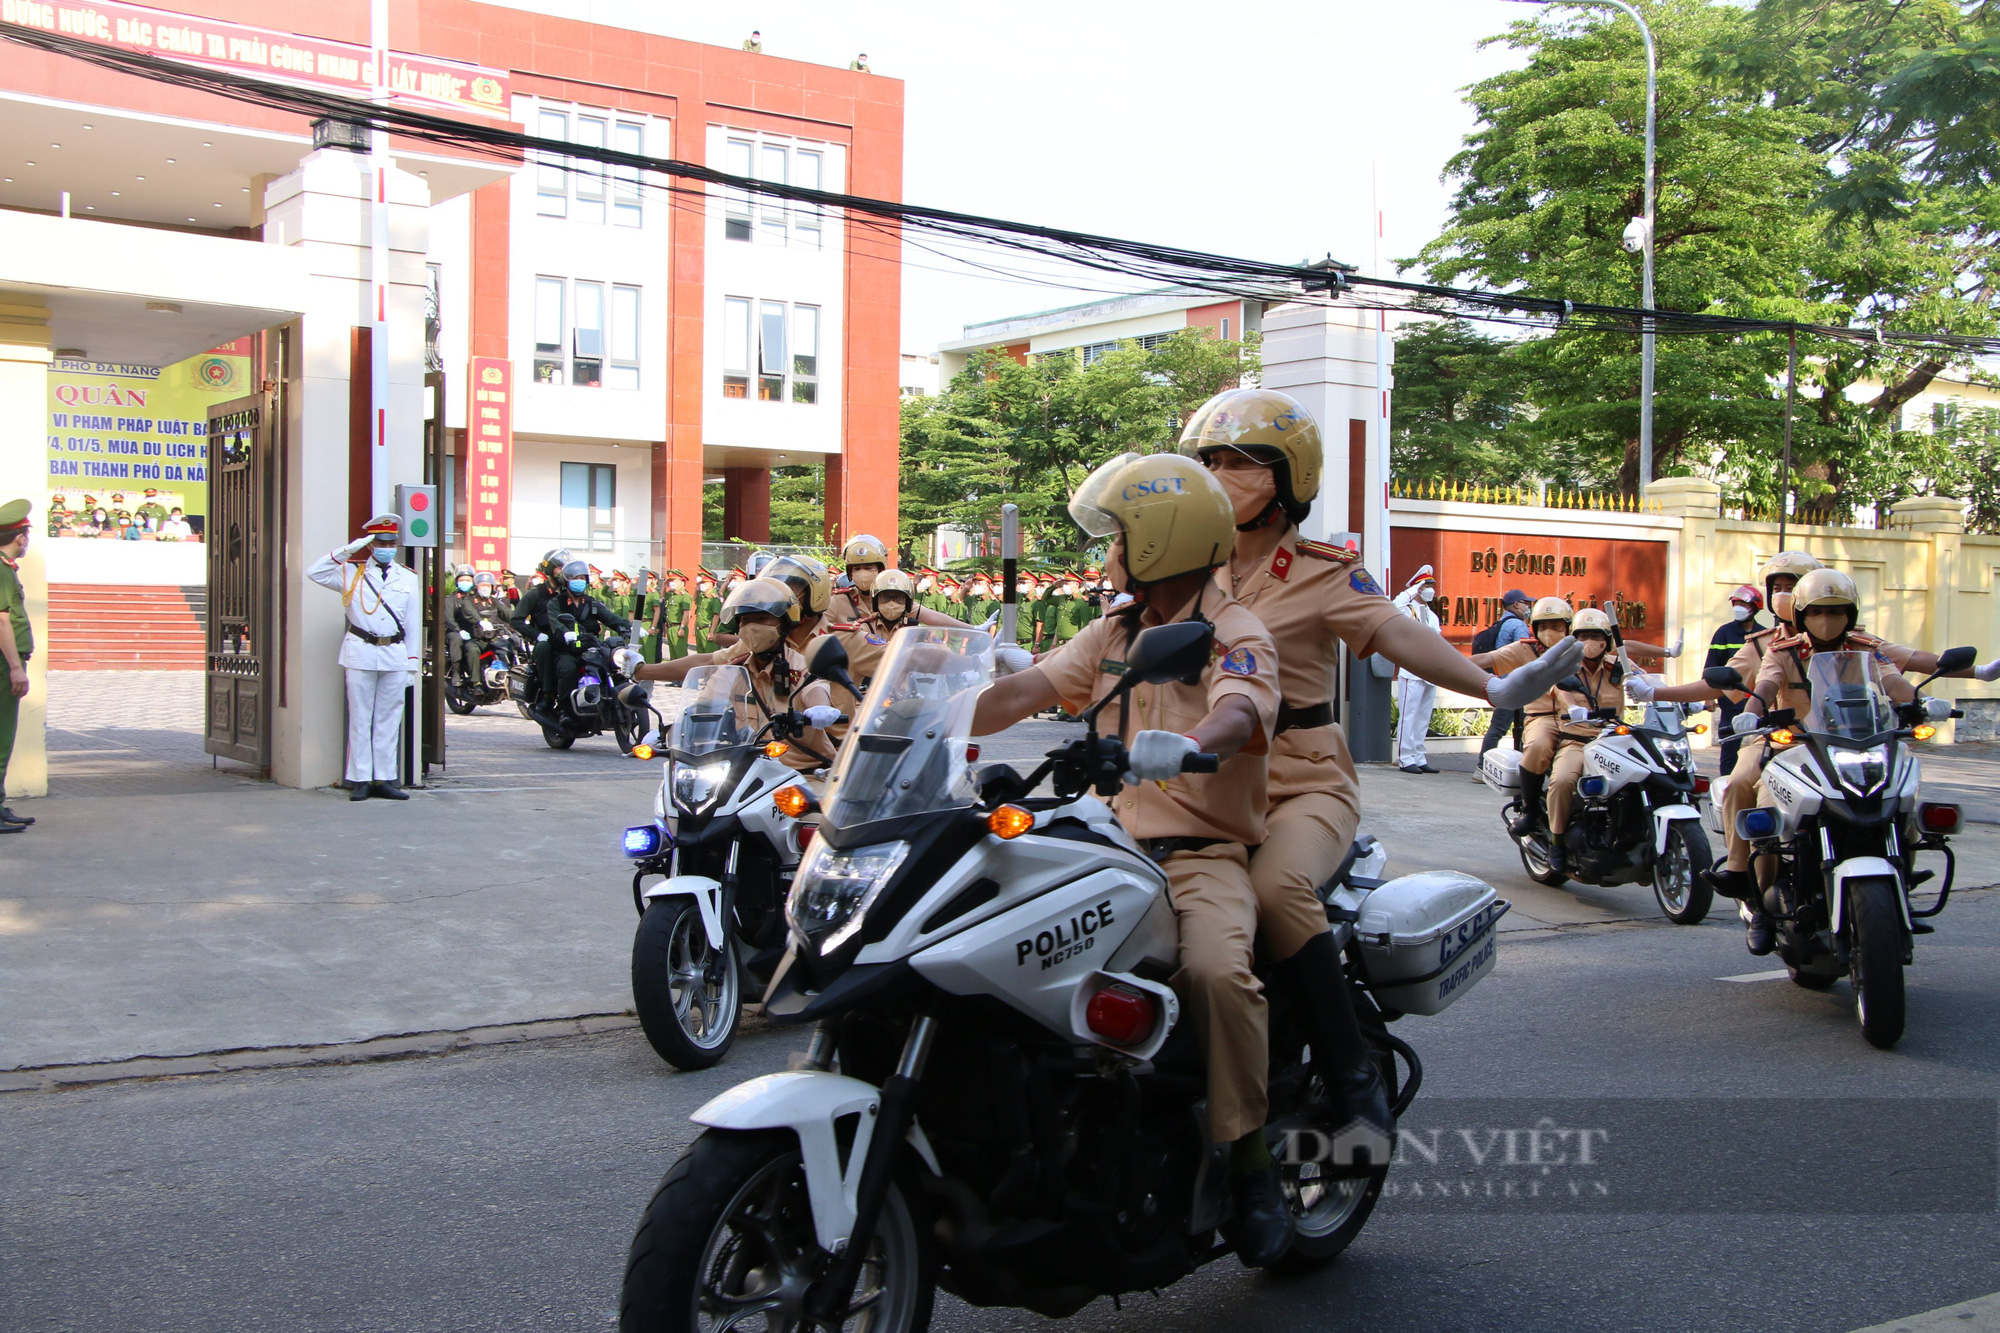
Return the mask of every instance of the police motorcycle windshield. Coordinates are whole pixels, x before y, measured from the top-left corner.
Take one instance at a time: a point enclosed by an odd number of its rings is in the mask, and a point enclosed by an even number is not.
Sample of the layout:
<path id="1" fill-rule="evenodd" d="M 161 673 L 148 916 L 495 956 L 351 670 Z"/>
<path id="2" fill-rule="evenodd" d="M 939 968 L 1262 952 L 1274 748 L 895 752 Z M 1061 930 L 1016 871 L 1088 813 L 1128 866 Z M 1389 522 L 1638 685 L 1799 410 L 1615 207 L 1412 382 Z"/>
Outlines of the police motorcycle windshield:
<path id="1" fill-rule="evenodd" d="M 696 668 L 683 680 L 683 689 L 692 696 L 669 732 L 669 750 L 675 758 L 687 760 L 751 744 L 763 723 L 754 698 L 751 679 L 743 666 L 731 664 Z"/>
<path id="2" fill-rule="evenodd" d="M 1850 741 L 1865 741 L 1895 730 L 1894 712 L 1883 687 L 1880 664 L 1872 652 L 1814 652 L 1806 664 L 1806 679 L 1811 702 L 1804 724 L 1806 731 Z"/>
<path id="3" fill-rule="evenodd" d="M 842 831 L 969 807 L 979 799 L 967 751 L 977 698 L 993 680 L 993 638 L 980 630 L 935 626 L 906 627 L 893 636 L 826 783 L 824 825 Z"/>

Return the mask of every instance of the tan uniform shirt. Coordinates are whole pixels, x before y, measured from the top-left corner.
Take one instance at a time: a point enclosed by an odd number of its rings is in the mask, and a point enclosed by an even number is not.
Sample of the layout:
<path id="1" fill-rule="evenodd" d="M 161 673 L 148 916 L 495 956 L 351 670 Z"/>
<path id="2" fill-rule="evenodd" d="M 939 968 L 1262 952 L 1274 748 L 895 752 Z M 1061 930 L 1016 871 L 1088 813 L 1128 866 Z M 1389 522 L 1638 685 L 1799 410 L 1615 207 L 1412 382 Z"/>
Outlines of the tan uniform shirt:
<path id="1" fill-rule="evenodd" d="M 1227 566 L 1216 570 L 1216 584 L 1254 612 L 1279 648 L 1277 676 L 1283 703 L 1297 709 L 1332 701 L 1338 660 L 1336 641 L 1344 641 L 1357 654 L 1366 653 L 1380 626 L 1400 613 L 1358 561 L 1358 552 L 1303 539 L 1295 526 L 1288 527 L 1268 566 L 1235 583 Z M 1278 735 L 1269 754 L 1269 796 L 1272 802 L 1309 792 L 1330 792 L 1359 805 L 1358 779 L 1342 728 L 1338 724 L 1290 730 Z"/>
<path id="2" fill-rule="evenodd" d="M 1254 846 L 1262 841 L 1267 800 L 1267 750 L 1279 703 L 1277 654 L 1270 633 L 1254 613 L 1227 594 L 1211 589 L 1173 614 L 1172 621 L 1187 620 L 1198 602 L 1215 631 L 1210 663 L 1197 686 L 1139 684 L 1129 698 L 1132 713 L 1130 734 L 1142 729 L 1189 733 L 1225 696 L 1241 695 L 1255 707 L 1261 730 L 1242 750 L 1223 762 L 1215 775 L 1183 774 L 1162 784 L 1146 782 L 1126 787 L 1113 800 L 1123 827 L 1135 838 L 1206 837 Z M 1065 704 L 1078 711 L 1111 692 L 1124 663 L 1129 616 L 1123 614 L 1096 619 L 1074 638 L 1031 668 L 1044 674 Z M 1112 706 L 1099 716 L 1099 730 L 1111 735 L 1121 728 L 1120 709 Z M 1168 622 L 1149 606 L 1140 613 L 1140 628 Z"/>
<path id="3" fill-rule="evenodd" d="M 735 664 L 744 666 L 766 714 L 834 703 L 827 682 L 815 680 L 801 687 L 796 683 L 807 675 L 804 656 L 788 642 L 783 653 L 793 682 L 792 692 L 788 697 L 778 690 L 770 664 L 756 662 L 747 648 L 740 642 L 717 649 L 713 656 L 713 665 Z M 831 760 L 837 748 L 837 741 L 822 730 L 807 728 L 800 741 L 825 759 L 815 758 L 795 747 L 783 757 L 783 763 L 801 771 L 818 769 Z"/>
<path id="4" fill-rule="evenodd" d="M 879 616 L 870 615 L 851 622 L 826 624 L 823 631 L 840 639 L 849 659 L 849 674 L 856 682 L 865 684 L 873 675 L 886 650 L 890 637 L 899 626 L 892 627 L 884 623 Z"/>
<path id="5" fill-rule="evenodd" d="M 1754 689 L 1761 677 L 1769 645 L 1780 627 L 1789 635 L 1792 629 L 1781 622 L 1780 626 L 1752 632 L 1727 664 L 1736 669 L 1749 687 Z M 1857 626 L 1853 633 L 1860 635 L 1864 646 L 1881 654 L 1897 672 L 1906 671 L 1910 659 L 1916 650 L 1907 646 L 1886 642 L 1867 635 Z"/>
<path id="6" fill-rule="evenodd" d="M 1805 688 L 1801 661 L 1810 659 L 1808 654 L 1787 649 L 1764 652 L 1760 672 L 1755 682 L 1756 692 L 1770 701 L 1768 707 L 1776 709 L 1794 709 L 1802 722 L 1806 717 L 1812 705 L 1811 693 Z M 1884 692 L 1893 699 L 1900 695 L 1906 698 L 1914 694 L 1914 689 L 1900 672 L 1898 658 L 1905 663 L 1913 649 L 1872 639 L 1867 640 L 1880 668 Z M 1906 691 L 1896 686 L 1909 686 Z"/>
<path id="7" fill-rule="evenodd" d="M 1601 732 L 1602 724 L 1597 722 L 1577 723 L 1568 720 L 1568 709 L 1579 706 L 1591 710 L 1622 707 L 1624 699 L 1623 685 L 1612 681 L 1608 659 L 1600 659 L 1605 665 L 1593 671 L 1587 663 L 1579 666 L 1576 677 L 1586 687 L 1581 691 L 1554 688 L 1543 698 L 1559 716 L 1559 733 L 1563 738 L 1586 741 L 1596 739 Z"/>
<path id="8" fill-rule="evenodd" d="M 1540 641 L 1528 636 L 1497 649 L 1489 656 L 1490 670 L 1497 676 L 1503 676 L 1536 660 L 1545 650 Z M 1524 706 L 1525 715 L 1532 717 L 1553 715 L 1557 709 L 1555 692 L 1551 691 Z"/>

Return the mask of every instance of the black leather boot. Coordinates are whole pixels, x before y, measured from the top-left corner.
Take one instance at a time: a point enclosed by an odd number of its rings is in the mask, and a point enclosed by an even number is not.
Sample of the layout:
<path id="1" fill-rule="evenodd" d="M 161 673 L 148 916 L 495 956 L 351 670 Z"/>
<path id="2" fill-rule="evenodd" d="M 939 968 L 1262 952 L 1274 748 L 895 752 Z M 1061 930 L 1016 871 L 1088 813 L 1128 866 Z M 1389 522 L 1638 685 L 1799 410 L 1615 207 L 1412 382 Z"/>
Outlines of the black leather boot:
<path id="1" fill-rule="evenodd" d="M 1724 865 L 1713 867 L 1706 872 L 1707 879 L 1714 891 L 1723 896 L 1746 902 L 1752 901 L 1758 896 L 1756 878 L 1747 871 L 1733 870 Z"/>
<path id="2" fill-rule="evenodd" d="M 372 792 L 375 796 L 391 800 L 402 801 L 409 799 L 408 793 L 404 791 L 396 781 L 379 781 L 372 784 Z"/>
<path id="3" fill-rule="evenodd" d="M 0 805 L 0 824 L 24 827 L 33 825 L 36 821 L 34 817 L 17 815 L 9 808 Z"/>
<path id="4" fill-rule="evenodd" d="M 1776 940 L 1775 929 L 1770 919 L 1761 912 L 1752 912 L 1746 920 L 1746 944 L 1750 955 L 1762 957 L 1774 952 Z"/>
<path id="5" fill-rule="evenodd" d="M 1565 834 L 1550 832 L 1549 837 L 1549 847 L 1548 864 L 1551 871 L 1560 874 L 1566 874 L 1569 868 Z"/>
<path id="6" fill-rule="evenodd" d="M 1246 1267 L 1267 1268 L 1280 1261 L 1290 1249 L 1295 1224 L 1280 1186 L 1277 1168 L 1272 1164 L 1256 1170 L 1231 1172 L 1232 1214 L 1223 1232 Z"/>
<path id="7" fill-rule="evenodd" d="M 348 799 L 352 802 L 359 802 L 369 799 L 369 783 L 360 781 L 350 781 L 346 783 L 348 791 Z"/>
<path id="8" fill-rule="evenodd" d="M 1303 1020 L 1314 1067 L 1326 1089 L 1328 1102 L 1326 1128 L 1338 1132 L 1359 1119 L 1388 1138 L 1395 1132 L 1387 1088 L 1362 1032 L 1331 931 L 1317 935 L 1274 969 L 1277 978 L 1285 985 Z"/>
<path id="9" fill-rule="evenodd" d="M 1525 837 L 1541 826 L 1543 819 L 1543 794 L 1545 775 L 1520 769 L 1521 788 L 1519 800 L 1522 811 L 1507 823 L 1510 834 L 1515 837 Z"/>

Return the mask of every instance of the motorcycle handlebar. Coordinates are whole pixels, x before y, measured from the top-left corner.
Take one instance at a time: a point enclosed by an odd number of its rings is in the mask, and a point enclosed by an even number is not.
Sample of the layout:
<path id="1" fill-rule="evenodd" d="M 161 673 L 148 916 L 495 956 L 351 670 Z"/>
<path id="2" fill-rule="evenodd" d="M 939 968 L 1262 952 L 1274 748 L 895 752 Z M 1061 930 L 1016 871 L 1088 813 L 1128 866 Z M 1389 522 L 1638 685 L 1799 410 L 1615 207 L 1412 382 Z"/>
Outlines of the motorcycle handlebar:
<path id="1" fill-rule="evenodd" d="M 1215 774 L 1219 768 L 1219 757 L 1212 753 L 1200 752 L 1187 755 L 1183 760 L 1181 772 L 1193 774 Z"/>

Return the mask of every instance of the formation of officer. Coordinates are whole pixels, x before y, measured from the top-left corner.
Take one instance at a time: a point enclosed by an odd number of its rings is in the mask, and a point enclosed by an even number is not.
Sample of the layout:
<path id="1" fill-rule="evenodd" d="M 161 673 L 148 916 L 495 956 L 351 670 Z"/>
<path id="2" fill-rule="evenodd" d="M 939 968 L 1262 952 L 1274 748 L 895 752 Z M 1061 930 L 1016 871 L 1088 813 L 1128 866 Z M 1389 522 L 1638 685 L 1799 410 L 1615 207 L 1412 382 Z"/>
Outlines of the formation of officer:
<path id="1" fill-rule="evenodd" d="M 345 774 L 350 800 L 359 801 L 373 797 L 408 800 L 400 784 L 400 742 L 406 691 L 421 668 L 422 588 L 416 572 L 396 561 L 400 540 L 400 519 L 389 512 L 369 520 L 361 537 L 315 561 L 306 572 L 309 579 L 341 594 L 347 619 L 338 660 L 346 675 L 348 729 Z"/>

